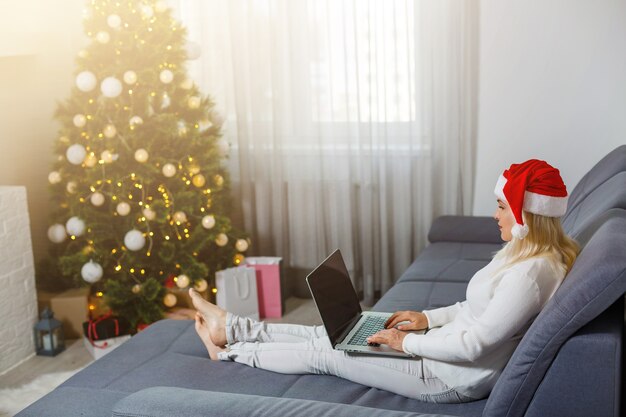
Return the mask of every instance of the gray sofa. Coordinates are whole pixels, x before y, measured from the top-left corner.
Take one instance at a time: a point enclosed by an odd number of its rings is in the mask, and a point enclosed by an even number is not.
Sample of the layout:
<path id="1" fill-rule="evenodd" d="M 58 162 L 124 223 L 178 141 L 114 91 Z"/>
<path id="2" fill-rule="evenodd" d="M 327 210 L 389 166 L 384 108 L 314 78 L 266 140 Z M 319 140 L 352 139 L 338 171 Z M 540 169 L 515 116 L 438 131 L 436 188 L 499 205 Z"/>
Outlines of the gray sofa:
<path id="1" fill-rule="evenodd" d="M 626 290 L 626 146 L 621 146 L 609 154 L 588 172 L 571 192 L 569 207 L 562 221 L 566 231 L 584 247 L 564 283 L 527 332 L 487 399 L 463 404 L 430 404 L 360 385 L 332 376 L 306 375 L 282 375 L 237 364 L 210 361 L 191 321 L 164 320 L 154 324 L 108 355 L 92 364 L 22 412 L 18 416 L 306 416 L 518 416 L 619 416 L 621 411 L 624 306 L 623 295 Z M 435 220 L 429 234 L 430 244 L 374 307 L 377 311 L 418 310 L 448 305 L 464 299 L 467 282 L 475 272 L 487 264 L 493 253 L 503 246 L 494 220 L 488 217 L 443 216 Z"/>

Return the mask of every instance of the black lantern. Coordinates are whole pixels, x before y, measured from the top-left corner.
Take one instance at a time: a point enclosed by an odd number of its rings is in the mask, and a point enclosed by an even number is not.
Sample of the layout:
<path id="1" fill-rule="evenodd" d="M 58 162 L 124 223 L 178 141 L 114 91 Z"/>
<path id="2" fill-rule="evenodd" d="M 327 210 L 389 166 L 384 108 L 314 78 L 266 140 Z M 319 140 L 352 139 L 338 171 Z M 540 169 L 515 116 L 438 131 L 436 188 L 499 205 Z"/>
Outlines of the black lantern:
<path id="1" fill-rule="evenodd" d="M 34 334 L 36 350 L 37 355 L 50 356 L 55 356 L 65 349 L 65 344 L 64 335 L 62 329 L 62 323 L 54 318 L 54 315 L 52 311 L 46 307 L 41 315 L 41 319 L 34 327 Z"/>

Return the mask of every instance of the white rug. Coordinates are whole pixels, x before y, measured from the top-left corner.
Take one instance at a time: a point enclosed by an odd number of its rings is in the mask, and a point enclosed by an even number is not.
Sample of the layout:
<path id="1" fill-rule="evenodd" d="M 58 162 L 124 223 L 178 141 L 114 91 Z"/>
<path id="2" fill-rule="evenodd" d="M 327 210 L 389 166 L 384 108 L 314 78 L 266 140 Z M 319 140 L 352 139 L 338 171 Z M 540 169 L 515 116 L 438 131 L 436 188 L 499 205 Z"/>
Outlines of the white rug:
<path id="1" fill-rule="evenodd" d="M 0 417 L 9 417 L 14 415 L 51 391 L 70 377 L 82 369 L 81 368 L 71 371 L 52 373 L 42 375 L 36 378 L 32 381 L 18 388 L 12 388 L 0 389 Z"/>

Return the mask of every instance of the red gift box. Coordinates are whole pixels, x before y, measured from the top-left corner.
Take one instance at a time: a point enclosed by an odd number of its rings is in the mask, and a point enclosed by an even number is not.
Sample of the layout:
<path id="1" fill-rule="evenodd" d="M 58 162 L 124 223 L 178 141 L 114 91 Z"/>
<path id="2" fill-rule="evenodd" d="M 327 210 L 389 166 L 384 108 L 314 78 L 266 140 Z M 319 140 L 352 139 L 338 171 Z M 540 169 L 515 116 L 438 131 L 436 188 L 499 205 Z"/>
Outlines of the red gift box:
<path id="1" fill-rule="evenodd" d="M 130 334 L 130 329 L 129 324 L 124 318 L 113 316 L 109 311 L 109 313 L 83 323 L 83 329 L 85 337 L 88 339 L 92 346 L 100 348 L 107 347 L 107 342 L 104 340 Z M 94 342 L 103 340 L 104 342 L 100 345 L 98 345 Z"/>
<path id="2" fill-rule="evenodd" d="M 282 317 L 282 300 L 280 274 L 280 262 L 282 258 L 278 257 L 248 257 L 245 261 L 246 266 L 254 268 L 256 272 L 257 289 L 260 318 L 278 318 Z"/>

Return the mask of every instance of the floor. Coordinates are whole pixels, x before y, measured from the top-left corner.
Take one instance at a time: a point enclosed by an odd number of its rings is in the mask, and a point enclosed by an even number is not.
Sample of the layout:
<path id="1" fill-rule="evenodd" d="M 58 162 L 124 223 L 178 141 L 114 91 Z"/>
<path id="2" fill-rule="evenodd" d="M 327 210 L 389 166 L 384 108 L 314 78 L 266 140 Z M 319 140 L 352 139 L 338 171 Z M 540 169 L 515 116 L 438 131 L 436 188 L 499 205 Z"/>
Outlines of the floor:
<path id="1" fill-rule="evenodd" d="M 66 350 L 54 357 L 34 356 L 0 377 L 0 388 L 16 388 L 30 382 L 38 376 L 49 373 L 71 371 L 88 365 L 94 360 L 85 348 L 82 339 L 66 340 Z M 318 312 L 312 299 L 305 299 L 292 297 L 286 300 L 285 313 L 281 319 L 267 319 L 268 322 L 284 322 L 308 325 L 316 325 L 321 324 Z"/>

